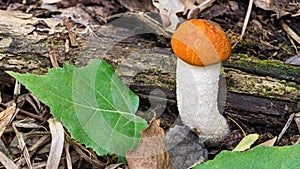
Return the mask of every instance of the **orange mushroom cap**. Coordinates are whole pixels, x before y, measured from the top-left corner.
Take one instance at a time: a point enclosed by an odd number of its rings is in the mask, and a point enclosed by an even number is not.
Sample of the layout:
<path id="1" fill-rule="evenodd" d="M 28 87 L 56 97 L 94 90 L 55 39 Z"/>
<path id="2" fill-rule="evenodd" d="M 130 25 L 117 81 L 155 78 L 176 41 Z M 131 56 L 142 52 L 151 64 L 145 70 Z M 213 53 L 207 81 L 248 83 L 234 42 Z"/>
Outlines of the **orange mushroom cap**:
<path id="1" fill-rule="evenodd" d="M 230 41 L 226 34 L 220 27 L 209 21 L 201 19 L 193 19 L 187 21 L 180 25 L 173 35 L 171 41 L 171 45 L 174 53 L 181 59 L 187 63 L 197 66 L 204 66 L 213 64 L 221 62 L 226 60 L 229 58 L 231 51 L 231 46 Z"/>

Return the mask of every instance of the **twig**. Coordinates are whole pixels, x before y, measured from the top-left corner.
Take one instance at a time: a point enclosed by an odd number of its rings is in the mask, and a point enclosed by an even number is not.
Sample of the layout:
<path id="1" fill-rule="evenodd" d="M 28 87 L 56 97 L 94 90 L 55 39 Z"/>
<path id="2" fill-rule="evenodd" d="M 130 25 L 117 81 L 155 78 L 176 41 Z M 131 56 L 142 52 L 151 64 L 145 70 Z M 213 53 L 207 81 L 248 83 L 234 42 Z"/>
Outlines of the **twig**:
<path id="1" fill-rule="evenodd" d="M 71 143 L 71 144 L 75 150 L 82 158 L 88 162 L 90 162 L 94 167 L 103 168 L 107 165 L 106 164 L 101 162 L 101 161 L 95 158 L 96 159 L 91 158 L 92 155 L 90 151 L 89 153 L 89 150 L 74 140 L 67 134 L 65 134 L 66 138 L 69 143 Z M 89 155 L 89 156 L 86 154 L 87 152 Z"/>
<path id="2" fill-rule="evenodd" d="M 295 113 L 291 114 L 285 125 L 282 130 L 277 139 L 276 143 L 277 145 L 279 141 L 282 137 L 290 125 L 292 121 L 294 118 L 295 114 L 293 114 Z"/>
<path id="3" fill-rule="evenodd" d="M 47 121 L 46 120 L 46 119 L 42 117 L 29 112 L 21 109 L 20 108 L 19 112 L 33 118 L 43 122 Z"/>

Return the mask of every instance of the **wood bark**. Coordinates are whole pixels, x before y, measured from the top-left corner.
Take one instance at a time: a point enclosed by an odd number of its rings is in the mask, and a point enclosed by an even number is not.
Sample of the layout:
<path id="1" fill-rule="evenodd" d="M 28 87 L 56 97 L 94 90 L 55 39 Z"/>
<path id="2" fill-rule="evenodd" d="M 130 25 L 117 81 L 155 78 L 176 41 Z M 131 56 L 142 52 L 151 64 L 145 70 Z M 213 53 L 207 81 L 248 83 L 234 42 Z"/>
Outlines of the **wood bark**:
<path id="1" fill-rule="evenodd" d="M 170 46 L 170 35 L 161 28 L 156 16 L 150 17 L 141 13 L 135 13 L 123 14 L 112 17 L 110 23 L 92 29 L 96 36 L 86 35 L 76 36 L 80 47 L 72 48 L 69 52 L 65 52 L 65 42 L 68 38 L 66 29 L 59 24 L 63 21 L 56 19 L 39 19 L 26 15 L 0 11 L 0 83 L 11 83 L 12 79 L 3 71 L 8 70 L 44 74 L 51 66 L 49 55 L 49 48 L 54 46 L 59 64 L 71 63 L 80 66 L 86 65 L 90 59 L 104 59 L 115 68 L 118 75 L 141 99 L 139 114 L 148 114 L 156 110 L 158 116 L 167 119 L 162 123 L 173 124 L 177 117 L 175 82 L 176 56 L 173 55 Z M 234 119 L 250 132 L 257 131 L 272 131 L 276 134 L 281 130 L 290 114 L 299 111 L 297 105 L 300 100 L 300 68 L 285 65 L 278 61 L 262 61 L 252 57 L 233 54 L 230 60 L 223 64 L 224 68 L 222 82 L 222 92 L 227 95 L 224 114 Z M 37 23 L 43 21 L 50 27 L 42 31 L 38 29 Z M 296 129 L 294 122 L 291 128 Z"/>

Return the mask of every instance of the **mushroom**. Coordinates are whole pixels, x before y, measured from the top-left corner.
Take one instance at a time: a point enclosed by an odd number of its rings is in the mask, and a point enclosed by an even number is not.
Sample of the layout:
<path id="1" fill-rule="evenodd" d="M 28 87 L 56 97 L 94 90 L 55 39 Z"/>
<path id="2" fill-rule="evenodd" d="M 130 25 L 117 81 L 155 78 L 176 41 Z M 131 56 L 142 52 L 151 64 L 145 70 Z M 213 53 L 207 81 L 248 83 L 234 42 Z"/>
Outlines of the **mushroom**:
<path id="1" fill-rule="evenodd" d="M 221 62 L 226 60 L 229 58 L 231 51 L 231 45 L 229 40 L 224 31 L 220 27 L 209 21 L 200 19 L 193 19 L 182 23 L 174 33 L 171 40 L 171 44 L 173 51 L 177 56 L 176 82 L 177 98 L 179 114 L 183 123 L 198 133 L 200 138 L 205 139 L 206 143 L 212 144 L 216 144 L 223 140 L 229 132 L 229 127 L 225 118 L 220 113 L 218 109 L 218 102 L 219 78 L 221 66 Z"/>

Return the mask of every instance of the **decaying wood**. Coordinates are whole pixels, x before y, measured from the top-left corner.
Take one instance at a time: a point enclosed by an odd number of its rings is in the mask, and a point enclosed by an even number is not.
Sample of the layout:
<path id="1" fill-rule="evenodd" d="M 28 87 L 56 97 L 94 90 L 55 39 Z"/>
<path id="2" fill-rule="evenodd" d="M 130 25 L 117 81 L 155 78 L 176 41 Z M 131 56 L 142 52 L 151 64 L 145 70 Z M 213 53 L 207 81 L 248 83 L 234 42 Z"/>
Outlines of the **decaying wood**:
<path id="1" fill-rule="evenodd" d="M 163 30 L 157 21 L 141 13 L 135 13 L 120 15 L 112 18 L 109 24 L 93 28 L 94 32 L 98 37 L 93 37 L 88 35 L 78 36 L 79 48 L 73 48 L 67 53 L 64 52 L 64 41 L 56 40 L 58 35 L 62 35 L 61 39 L 68 38 L 63 36 L 66 29 L 61 25 L 62 21 L 55 19 L 39 19 L 28 16 L 21 16 L 7 12 L 0 11 L 0 34 L 1 38 L 0 43 L 0 83 L 6 83 L 10 81 L 7 75 L 2 72 L 5 70 L 10 70 L 43 74 L 49 69 L 51 65 L 49 57 L 49 52 L 50 44 L 55 44 L 59 64 L 70 63 L 80 66 L 86 65 L 90 59 L 104 59 L 113 66 L 120 77 L 130 88 L 140 96 L 142 104 L 140 110 L 145 112 L 150 107 L 150 103 L 156 103 L 156 108 L 165 107 L 159 103 L 168 103 L 164 112 L 161 116 L 168 114 L 172 114 L 175 121 L 177 112 L 175 86 L 175 73 L 176 57 L 172 54 L 169 43 L 170 35 Z M 233 55 L 230 60 L 224 63 L 224 70 L 223 74 L 226 80 L 227 96 L 225 114 L 244 124 L 249 124 L 254 127 L 262 127 L 273 128 L 277 133 L 284 124 L 290 113 L 298 111 L 297 104 L 300 100 L 300 68 L 288 66 L 276 61 L 262 61 L 255 58 L 248 57 L 241 55 Z M 49 25 L 51 25 L 47 35 L 39 34 L 34 25 L 39 20 L 43 20 Z M 158 88 L 162 92 L 156 92 Z M 52 24 L 56 23 L 57 27 Z"/>

